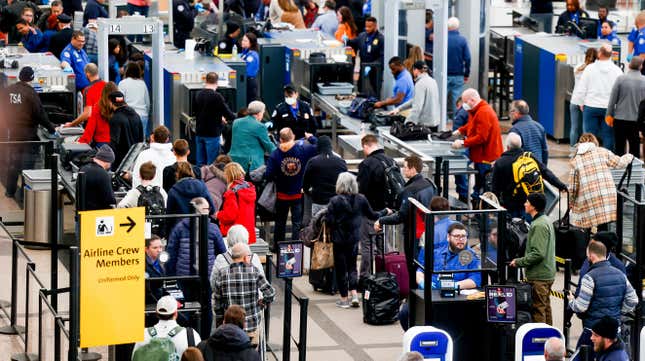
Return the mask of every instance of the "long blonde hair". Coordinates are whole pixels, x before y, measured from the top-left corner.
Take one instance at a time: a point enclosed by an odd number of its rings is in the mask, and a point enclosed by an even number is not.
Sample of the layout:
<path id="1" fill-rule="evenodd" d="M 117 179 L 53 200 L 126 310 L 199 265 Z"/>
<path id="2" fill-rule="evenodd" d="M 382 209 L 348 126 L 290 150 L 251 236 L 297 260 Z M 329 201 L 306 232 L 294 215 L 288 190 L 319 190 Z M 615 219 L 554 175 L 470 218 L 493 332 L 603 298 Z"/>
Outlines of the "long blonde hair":
<path id="1" fill-rule="evenodd" d="M 420 61 L 424 61 L 424 53 L 422 49 L 418 46 L 415 45 L 410 48 L 408 56 L 404 61 L 404 65 L 409 72 L 412 73 L 412 68 L 415 62 Z"/>

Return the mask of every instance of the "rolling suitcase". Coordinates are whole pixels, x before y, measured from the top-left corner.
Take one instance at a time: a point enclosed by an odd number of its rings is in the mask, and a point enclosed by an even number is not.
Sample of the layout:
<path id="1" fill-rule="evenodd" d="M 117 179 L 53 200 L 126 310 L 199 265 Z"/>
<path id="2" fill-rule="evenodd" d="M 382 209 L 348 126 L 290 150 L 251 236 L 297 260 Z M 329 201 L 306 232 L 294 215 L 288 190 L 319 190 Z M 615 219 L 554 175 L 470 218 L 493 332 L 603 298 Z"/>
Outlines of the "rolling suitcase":
<path id="1" fill-rule="evenodd" d="M 317 291 L 333 295 L 337 290 L 335 279 L 334 267 L 330 268 L 317 270 L 309 269 L 309 282 L 313 287 L 314 291 Z"/>
<path id="2" fill-rule="evenodd" d="M 558 210 L 559 220 L 554 222 L 554 226 L 556 242 L 555 246 L 556 256 L 566 259 L 571 259 L 573 271 L 576 271 L 580 269 L 586 257 L 586 249 L 588 241 L 588 236 L 586 231 L 580 228 L 570 225 L 569 220 L 570 206 L 568 192 L 567 195 L 567 209 L 565 212 L 564 216 L 560 217 L 560 206 L 558 206 Z"/>
<path id="3" fill-rule="evenodd" d="M 400 298 L 406 298 L 409 294 L 409 275 L 406 263 L 406 256 L 397 251 L 381 254 L 377 254 L 375 258 L 375 268 L 376 272 L 388 272 L 394 274 L 398 283 L 399 289 L 399 294 Z M 385 233 L 384 231 L 383 246 L 382 250 L 385 251 Z"/>

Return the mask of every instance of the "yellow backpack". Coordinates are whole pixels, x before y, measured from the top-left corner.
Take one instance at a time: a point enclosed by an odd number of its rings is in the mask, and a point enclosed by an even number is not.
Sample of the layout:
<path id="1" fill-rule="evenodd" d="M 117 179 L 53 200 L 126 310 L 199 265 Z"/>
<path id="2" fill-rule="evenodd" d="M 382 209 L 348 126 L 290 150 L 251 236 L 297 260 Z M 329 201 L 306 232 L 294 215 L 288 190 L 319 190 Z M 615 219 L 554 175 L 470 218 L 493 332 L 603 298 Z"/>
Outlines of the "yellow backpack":
<path id="1" fill-rule="evenodd" d="M 537 161 L 533 157 L 530 152 L 525 152 L 520 156 L 518 157 L 512 165 L 514 182 L 517 184 L 512 195 L 516 195 L 520 189 L 527 195 L 533 193 L 544 192 L 544 189 L 542 177 Z"/>

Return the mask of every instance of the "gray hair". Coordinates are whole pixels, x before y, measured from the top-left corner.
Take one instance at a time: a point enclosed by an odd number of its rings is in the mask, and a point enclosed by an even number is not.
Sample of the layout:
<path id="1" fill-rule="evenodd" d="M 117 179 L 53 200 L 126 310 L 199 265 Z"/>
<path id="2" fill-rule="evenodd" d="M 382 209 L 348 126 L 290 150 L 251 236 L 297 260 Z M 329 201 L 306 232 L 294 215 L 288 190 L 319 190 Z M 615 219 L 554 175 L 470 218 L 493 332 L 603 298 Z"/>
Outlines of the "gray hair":
<path id="1" fill-rule="evenodd" d="M 349 172 L 344 172 L 339 174 L 336 184 L 336 194 L 358 194 L 358 186 L 357 181 L 355 176 Z"/>
<path id="2" fill-rule="evenodd" d="M 90 63 L 86 65 L 84 69 L 84 72 L 88 74 L 92 77 L 97 76 L 99 71 L 97 65 L 93 63 Z"/>
<path id="3" fill-rule="evenodd" d="M 229 248 L 231 248 L 235 245 L 239 243 L 248 244 L 249 237 L 249 233 L 247 229 L 242 225 L 236 224 L 231 227 L 228 231 L 227 236 L 227 243 Z"/>
<path id="4" fill-rule="evenodd" d="M 516 100 L 512 102 L 511 107 L 518 111 L 521 115 L 526 115 L 530 112 L 528 103 L 526 101 L 522 100 Z"/>
<path id="5" fill-rule="evenodd" d="M 475 100 L 476 101 L 480 101 L 481 99 L 481 97 L 479 93 L 476 89 L 472 88 L 467 88 L 469 89 L 464 90 L 461 97 L 464 102 L 465 100 L 465 98 L 471 98 Z"/>
<path id="6" fill-rule="evenodd" d="M 643 64 L 643 59 L 639 57 L 633 57 L 629 64 L 629 69 L 639 71 L 641 68 Z"/>
<path id="7" fill-rule="evenodd" d="M 232 247 L 231 252 L 231 257 L 235 260 L 237 260 L 252 254 L 248 245 L 243 243 L 237 243 Z"/>
<path id="8" fill-rule="evenodd" d="M 546 341 L 544 345 L 546 357 L 546 361 L 564 361 L 566 352 L 565 347 L 563 341 L 559 338 L 555 337 L 551 337 Z"/>
<path id="9" fill-rule="evenodd" d="M 460 22 L 458 18 L 456 17 L 450 17 L 447 22 L 447 26 L 448 30 L 455 30 L 459 28 L 460 24 Z"/>
<path id="10" fill-rule="evenodd" d="M 513 132 L 509 132 L 505 143 L 508 150 L 512 150 L 519 149 L 522 147 L 522 140 L 520 136 L 517 133 Z"/>
<path id="11" fill-rule="evenodd" d="M 414 351 L 409 351 L 411 352 L 406 352 L 402 354 L 398 361 L 423 361 L 424 359 L 423 355 L 421 353 Z"/>
<path id="12" fill-rule="evenodd" d="M 266 106 L 263 102 L 259 101 L 255 100 L 257 101 L 253 101 L 248 105 L 247 109 L 250 115 L 253 115 L 258 114 L 265 111 L 266 110 Z"/>

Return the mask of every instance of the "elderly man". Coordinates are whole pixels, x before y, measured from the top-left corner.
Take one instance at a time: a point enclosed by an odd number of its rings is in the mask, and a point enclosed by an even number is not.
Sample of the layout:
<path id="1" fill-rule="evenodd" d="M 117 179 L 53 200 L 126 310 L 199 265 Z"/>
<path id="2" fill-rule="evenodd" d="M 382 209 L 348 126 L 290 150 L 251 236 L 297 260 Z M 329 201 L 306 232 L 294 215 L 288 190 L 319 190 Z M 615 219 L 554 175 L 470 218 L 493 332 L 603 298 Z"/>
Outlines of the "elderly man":
<path id="1" fill-rule="evenodd" d="M 593 133 L 598 139 L 602 139 L 603 147 L 613 151 L 614 147 L 614 137 L 612 127 L 604 121 L 607 113 L 612 88 L 619 77 L 622 73 L 619 67 L 615 65 L 611 59 L 612 53 L 612 48 L 610 44 L 603 44 L 598 51 L 598 60 L 585 68 L 579 82 L 577 82 L 572 96 L 571 102 L 575 104 L 582 104 L 581 109 L 583 112 L 583 133 Z"/>
<path id="2" fill-rule="evenodd" d="M 615 135 L 615 154 L 620 155 L 625 154 L 625 143 L 629 142 L 629 152 L 637 158 L 640 158 L 640 144 L 639 129 L 637 121 L 640 102 L 645 98 L 645 77 L 641 73 L 643 59 L 639 57 L 635 57 L 630 61 L 628 69 L 626 73 L 618 77 L 612 88 L 606 114 L 605 121 L 609 126 L 613 126 Z"/>
<path id="3" fill-rule="evenodd" d="M 562 339 L 555 337 L 551 337 L 545 342 L 544 347 L 544 353 L 545 361 L 565 361 L 566 351 L 565 346 Z"/>
<path id="4" fill-rule="evenodd" d="M 252 344 L 258 345 L 262 316 L 262 309 L 267 305 L 272 302 L 275 296 L 275 290 L 262 274 L 250 262 L 252 254 L 248 245 L 239 243 L 232 247 L 231 252 L 232 262 L 228 268 L 222 269 L 215 275 L 213 283 L 213 310 L 215 314 L 217 326 L 222 323 L 225 310 L 233 304 L 241 305 L 246 311 L 246 321 L 244 330 L 250 338 Z"/>
<path id="5" fill-rule="evenodd" d="M 548 161 L 548 149 L 544 127 L 529 115 L 529 107 L 525 100 L 516 100 L 511 103 L 509 111 L 509 115 L 512 121 L 512 127 L 509 131 L 520 136 L 523 149 L 533 154 L 537 160 L 546 165 Z"/>
<path id="6" fill-rule="evenodd" d="M 469 112 L 470 119 L 467 124 L 459 128 L 452 134 L 456 136 L 463 135 L 467 138 L 464 140 L 459 139 L 454 141 L 452 147 L 458 149 L 465 147 L 469 149 L 469 154 L 471 161 L 475 163 L 476 174 L 474 190 L 472 196 L 474 202 L 478 201 L 480 192 L 482 192 L 485 182 L 485 176 L 491 168 L 493 162 L 499 158 L 503 151 L 501 133 L 499 121 L 495 112 L 492 108 L 486 101 L 482 100 L 477 90 L 470 88 L 464 91 L 462 95 L 463 104 L 463 108 Z"/>
<path id="7" fill-rule="evenodd" d="M 448 58 L 447 81 L 447 99 L 448 103 L 447 108 L 449 115 L 454 116 L 455 109 L 454 106 L 461 93 L 462 94 L 464 83 L 468 82 L 470 73 L 471 57 L 470 52 L 466 38 L 460 34 L 458 30 L 460 25 L 459 18 L 453 17 L 448 19 L 447 25 L 448 29 L 448 49 L 447 54 Z"/>

